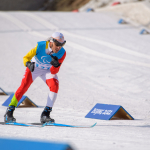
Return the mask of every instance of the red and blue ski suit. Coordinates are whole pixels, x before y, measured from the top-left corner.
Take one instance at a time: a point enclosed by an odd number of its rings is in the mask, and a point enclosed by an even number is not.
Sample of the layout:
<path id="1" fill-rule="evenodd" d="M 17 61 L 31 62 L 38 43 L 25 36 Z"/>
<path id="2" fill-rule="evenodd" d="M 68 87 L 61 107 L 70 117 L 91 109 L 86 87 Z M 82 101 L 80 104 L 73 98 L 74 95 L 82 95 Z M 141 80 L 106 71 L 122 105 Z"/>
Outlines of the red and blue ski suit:
<path id="1" fill-rule="evenodd" d="M 49 41 L 41 41 L 37 43 L 36 47 L 30 50 L 23 58 L 23 62 L 26 67 L 26 62 L 31 61 L 31 62 L 35 62 L 35 68 L 33 72 L 30 71 L 29 68 L 26 68 L 25 73 L 24 75 L 20 86 L 15 93 L 9 105 L 10 106 L 12 105 L 16 107 L 19 101 L 30 86 L 37 77 L 41 77 L 41 78 L 48 86 L 50 90 L 49 94 L 48 95 L 47 102 L 46 106 L 53 107 L 53 105 L 56 99 L 59 87 L 59 83 L 58 79 L 57 74 L 59 71 L 61 65 L 57 68 L 51 65 L 50 63 L 52 59 L 50 55 L 49 55 L 52 51 L 50 47 L 49 46 Z M 59 62 L 60 63 L 62 64 L 66 56 L 66 52 L 64 48 L 63 47 L 57 52 L 59 53 L 53 53 L 52 55 L 57 57 Z"/>

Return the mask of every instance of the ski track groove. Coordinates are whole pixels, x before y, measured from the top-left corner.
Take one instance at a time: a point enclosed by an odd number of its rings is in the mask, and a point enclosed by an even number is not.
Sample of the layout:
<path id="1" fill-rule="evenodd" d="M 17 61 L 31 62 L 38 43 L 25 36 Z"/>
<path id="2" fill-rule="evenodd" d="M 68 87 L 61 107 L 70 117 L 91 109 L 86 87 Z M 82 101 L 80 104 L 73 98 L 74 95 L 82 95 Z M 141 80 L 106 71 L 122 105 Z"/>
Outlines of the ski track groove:
<path id="1" fill-rule="evenodd" d="M 67 40 L 67 45 L 71 47 L 75 48 L 86 53 L 106 59 L 114 61 L 116 61 L 125 63 L 139 66 L 148 67 L 149 69 L 150 65 L 150 64 L 143 63 L 135 61 L 124 59 L 116 57 L 98 52 L 92 49 L 90 49 L 86 47 L 75 43 Z M 96 40 L 96 39 L 89 38 L 82 36 L 73 34 L 68 32 L 64 30 L 60 30 L 62 33 L 72 37 L 74 37 L 85 40 L 93 42 L 110 48 L 115 50 L 123 52 L 128 54 L 131 55 L 148 59 L 150 59 L 150 56 L 148 55 L 143 54 L 138 52 L 133 51 L 111 43 L 100 40 Z M 13 23 L 24 31 L 25 31 L 30 34 L 35 36 L 39 36 L 46 39 L 47 37 L 47 36 L 36 31 L 34 31 L 29 27 L 25 24 L 15 17 L 7 13 L 1 12 L 0 11 L 0 15 L 5 18 L 12 22 Z M 22 12 L 22 14 L 27 16 L 30 17 L 44 26 L 49 29 L 55 31 L 60 29 L 46 20 L 32 13 L 26 12 Z"/>

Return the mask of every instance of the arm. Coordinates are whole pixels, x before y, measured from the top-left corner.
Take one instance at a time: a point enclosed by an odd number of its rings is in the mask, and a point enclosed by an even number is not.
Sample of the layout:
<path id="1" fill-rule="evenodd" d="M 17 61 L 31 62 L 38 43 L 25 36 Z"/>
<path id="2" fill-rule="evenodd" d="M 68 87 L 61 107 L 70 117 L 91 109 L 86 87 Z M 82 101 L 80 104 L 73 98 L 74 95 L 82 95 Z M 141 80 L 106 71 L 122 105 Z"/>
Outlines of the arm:
<path id="1" fill-rule="evenodd" d="M 54 67 L 53 65 L 50 69 L 50 72 L 53 74 L 57 74 L 59 71 L 60 67 L 66 56 L 66 51 L 63 56 L 62 55 L 62 59 L 61 57 L 58 61 L 60 64 L 60 66 L 58 67 Z"/>
<path id="2" fill-rule="evenodd" d="M 32 73 L 34 70 L 34 66 L 35 62 L 32 62 L 30 61 L 32 58 L 33 57 L 36 55 L 37 45 L 36 47 L 30 50 L 23 58 L 23 62 L 25 66 L 29 68 Z"/>
<path id="3" fill-rule="evenodd" d="M 36 47 L 30 50 L 23 58 L 23 62 L 26 67 L 26 63 L 29 62 L 30 62 L 30 60 L 36 55 L 37 45 Z"/>

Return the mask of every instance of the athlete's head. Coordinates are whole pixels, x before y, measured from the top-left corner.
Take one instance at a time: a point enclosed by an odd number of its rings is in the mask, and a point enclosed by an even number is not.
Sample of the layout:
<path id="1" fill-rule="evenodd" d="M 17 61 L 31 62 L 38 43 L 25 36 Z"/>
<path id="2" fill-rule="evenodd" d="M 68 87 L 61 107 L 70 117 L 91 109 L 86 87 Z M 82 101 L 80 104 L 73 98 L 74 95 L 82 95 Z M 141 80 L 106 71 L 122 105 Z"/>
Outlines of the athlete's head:
<path id="1" fill-rule="evenodd" d="M 63 45 L 67 42 L 64 40 L 64 37 L 62 33 L 58 32 L 54 32 L 50 38 L 50 47 L 54 53 L 56 53 L 60 50 L 62 46 L 65 46 Z"/>

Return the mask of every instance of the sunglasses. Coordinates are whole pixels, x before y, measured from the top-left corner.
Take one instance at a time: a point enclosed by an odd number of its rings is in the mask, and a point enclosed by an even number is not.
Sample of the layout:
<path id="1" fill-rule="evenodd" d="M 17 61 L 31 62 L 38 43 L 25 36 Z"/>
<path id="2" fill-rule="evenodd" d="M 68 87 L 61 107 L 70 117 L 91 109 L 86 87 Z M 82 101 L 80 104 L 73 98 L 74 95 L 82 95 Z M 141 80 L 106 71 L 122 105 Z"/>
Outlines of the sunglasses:
<path id="1" fill-rule="evenodd" d="M 52 39 L 56 46 L 64 46 L 66 42 L 65 40 L 63 43 L 58 42 L 56 39 L 52 38 Z"/>

